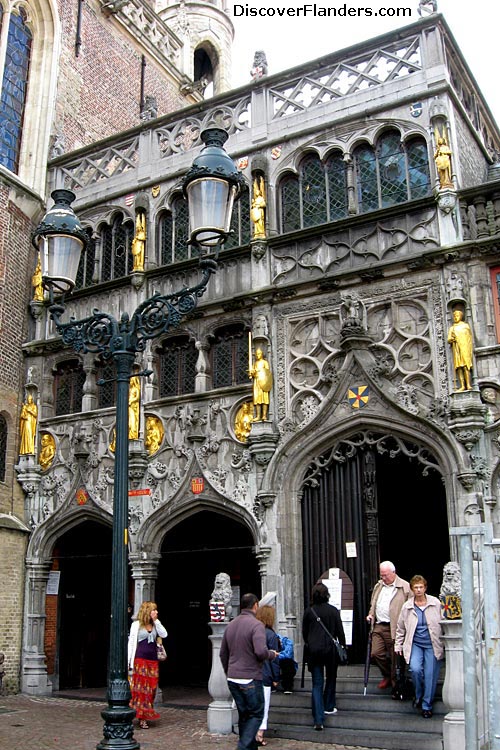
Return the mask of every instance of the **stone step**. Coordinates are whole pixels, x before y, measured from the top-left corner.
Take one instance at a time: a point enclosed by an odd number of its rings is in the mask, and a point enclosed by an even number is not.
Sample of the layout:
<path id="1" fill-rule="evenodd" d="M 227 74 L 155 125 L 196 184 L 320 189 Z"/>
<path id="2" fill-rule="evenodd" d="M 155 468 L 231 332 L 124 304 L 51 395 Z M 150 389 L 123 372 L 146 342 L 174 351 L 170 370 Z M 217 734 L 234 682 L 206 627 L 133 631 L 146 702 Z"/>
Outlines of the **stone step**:
<path id="1" fill-rule="evenodd" d="M 290 726 L 275 726 L 271 723 L 266 733 L 269 738 L 276 737 L 304 741 L 361 747 L 376 750 L 425 750 L 442 750 L 442 733 L 420 732 L 408 727 L 402 732 L 371 730 L 360 731 L 359 729 L 337 728 L 326 727 L 323 731 L 315 731 L 312 727 Z"/>

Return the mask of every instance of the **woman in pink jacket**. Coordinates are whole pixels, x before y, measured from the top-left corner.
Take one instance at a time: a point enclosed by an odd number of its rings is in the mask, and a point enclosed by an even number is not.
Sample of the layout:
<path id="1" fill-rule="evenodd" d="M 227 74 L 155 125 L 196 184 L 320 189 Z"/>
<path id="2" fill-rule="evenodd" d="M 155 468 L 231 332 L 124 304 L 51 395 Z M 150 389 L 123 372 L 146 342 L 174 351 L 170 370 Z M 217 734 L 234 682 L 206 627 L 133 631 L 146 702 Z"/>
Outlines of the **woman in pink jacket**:
<path id="1" fill-rule="evenodd" d="M 415 706 L 421 710 L 422 718 L 431 718 L 433 702 L 442 659 L 444 651 L 441 639 L 442 635 L 441 620 L 441 605 L 439 599 L 426 593 L 427 589 L 427 581 L 423 576 L 417 575 L 412 577 L 409 583 L 413 596 L 406 601 L 402 607 L 397 626 L 395 645 L 395 653 L 404 655 L 405 661 L 409 664 L 415 689 Z"/>

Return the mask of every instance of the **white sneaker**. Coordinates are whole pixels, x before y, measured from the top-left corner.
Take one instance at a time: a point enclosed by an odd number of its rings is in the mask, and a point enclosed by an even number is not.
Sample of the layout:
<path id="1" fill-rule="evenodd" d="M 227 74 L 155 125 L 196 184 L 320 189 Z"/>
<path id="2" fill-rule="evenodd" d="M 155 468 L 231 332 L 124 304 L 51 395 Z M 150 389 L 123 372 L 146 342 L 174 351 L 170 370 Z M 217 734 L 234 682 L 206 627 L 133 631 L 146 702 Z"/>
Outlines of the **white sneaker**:
<path id="1" fill-rule="evenodd" d="M 331 715 L 336 714 L 338 710 L 337 708 L 333 708 L 333 710 L 331 711 L 324 711 L 324 714 L 327 715 Z"/>

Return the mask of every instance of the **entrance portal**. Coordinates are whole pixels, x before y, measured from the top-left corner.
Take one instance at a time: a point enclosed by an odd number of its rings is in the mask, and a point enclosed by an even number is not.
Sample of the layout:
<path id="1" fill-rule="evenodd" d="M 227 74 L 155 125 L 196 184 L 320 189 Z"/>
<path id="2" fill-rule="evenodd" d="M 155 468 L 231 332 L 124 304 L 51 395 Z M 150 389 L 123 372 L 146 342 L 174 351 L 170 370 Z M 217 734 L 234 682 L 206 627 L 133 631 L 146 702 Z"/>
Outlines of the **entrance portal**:
<path id="1" fill-rule="evenodd" d="M 449 543 L 446 498 L 439 467 L 434 457 L 423 448 L 394 437 L 360 433 L 351 439 L 340 443 L 312 464 L 305 479 L 302 512 L 304 582 L 306 605 L 311 588 L 324 571 L 332 567 L 343 569 L 354 583 L 353 643 L 350 655 L 353 661 L 364 661 L 368 631 L 366 620 L 372 588 L 378 578 L 378 562 L 388 559 L 394 562 L 399 575 L 407 580 L 417 573 L 427 578 L 429 593 L 438 594 L 444 565 L 449 559 Z M 355 557 L 347 556 L 347 542 L 355 542 Z"/>
<path id="2" fill-rule="evenodd" d="M 160 678 L 162 684 L 190 685 L 207 684 L 211 667 L 211 643 L 209 639 L 209 602 L 217 572 L 226 572 L 230 575 L 235 597 L 238 602 L 241 595 L 249 591 L 260 595 L 260 580 L 257 563 L 253 551 L 253 541 L 251 533 L 243 524 L 214 512 L 202 511 L 175 526 L 164 538 L 156 592 L 160 618 L 169 633 L 166 643 L 168 658 Z"/>
<path id="3" fill-rule="evenodd" d="M 111 528 L 92 521 L 86 521 L 66 533 L 58 540 L 53 553 L 53 559 L 61 574 L 58 595 L 58 646 L 59 678 L 59 689 L 101 687 L 106 685 L 109 644 L 111 561 L 112 535 Z M 47 626 L 45 639 L 50 638 L 50 630 Z M 50 654 L 51 648 L 50 642 L 46 649 Z M 48 614 L 54 608 L 47 607 Z"/>

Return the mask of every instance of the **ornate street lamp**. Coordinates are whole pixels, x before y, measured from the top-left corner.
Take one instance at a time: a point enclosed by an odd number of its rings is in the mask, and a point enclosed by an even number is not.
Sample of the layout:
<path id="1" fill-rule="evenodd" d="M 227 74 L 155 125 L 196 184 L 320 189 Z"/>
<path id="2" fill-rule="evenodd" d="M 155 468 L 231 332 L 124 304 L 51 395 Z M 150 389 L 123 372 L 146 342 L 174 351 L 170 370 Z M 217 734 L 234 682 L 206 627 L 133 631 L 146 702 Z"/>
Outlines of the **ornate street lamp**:
<path id="1" fill-rule="evenodd" d="M 65 311 L 63 300 L 55 303 L 55 296 L 74 288 L 81 252 L 86 247 L 87 237 L 71 207 L 75 195 L 69 190 L 55 190 L 52 194 L 55 204 L 47 213 L 33 235 L 33 243 L 40 251 L 44 287 L 49 290 L 50 305 L 49 312 L 64 343 L 70 345 L 78 352 L 96 352 L 114 360 L 116 371 L 116 433 L 113 520 L 110 644 L 108 684 L 108 707 L 102 713 L 104 720 L 103 739 L 97 746 L 98 750 L 135 750 L 140 747 L 133 735 L 134 710 L 129 707 L 130 693 L 127 672 L 127 634 L 128 466 L 128 404 L 129 384 L 136 354 L 144 350 L 147 340 L 164 334 L 195 308 L 217 266 L 216 257 L 219 248 L 228 237 L 233 201 L 239 196 L 244 184 L 243 178 L 223 147 L 228 133 L 215 127 L 200 133 L 205 146 L 184 179 L 184 190 L 188 200 L 191 242 L 199 248 L 202 279 L 197 285 L 168 295 L 156 294 L 139 305 L 133 314 L 123 313 L 119 321 L 109 314 L 96 310 L 89 317 L 64 323 L 61 318 Z"/>

